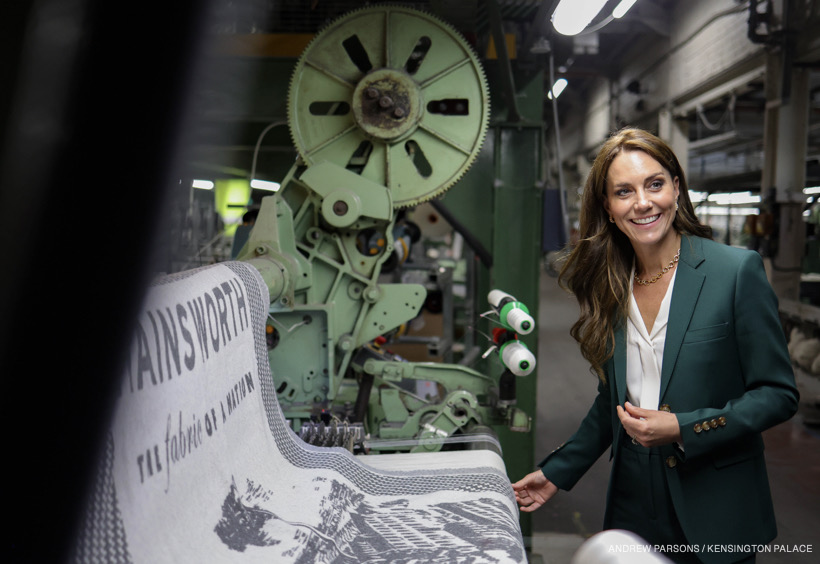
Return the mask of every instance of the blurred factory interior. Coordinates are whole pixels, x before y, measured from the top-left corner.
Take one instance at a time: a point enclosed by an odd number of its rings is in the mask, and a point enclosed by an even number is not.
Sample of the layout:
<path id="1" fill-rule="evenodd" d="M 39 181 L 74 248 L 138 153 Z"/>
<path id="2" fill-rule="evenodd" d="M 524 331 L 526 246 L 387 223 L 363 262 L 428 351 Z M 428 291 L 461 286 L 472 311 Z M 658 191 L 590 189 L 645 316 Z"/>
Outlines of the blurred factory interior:
<path id="1" fill-rule="evenodd" d="M 70 548 L 89 473 L 116 399 L 116 378 L 130 335 L 130 322 L 152 277 L 248 256 L 243 247 L 264 198 L 285 187 L 299 158 L 311 163 L 316 147 L 334 149 L 344 132 L 324 133 L 325 123 L 347 112 L 332 95 L 316 103 L 310 88 L 333 90 L 334 79 L 313 77 L 304 53 L 330 57 L 321 32 L 341 18 L 394 5 L 422 11 L 455 47 L 469 45 L 480 65 L 459 94 L 426 112 L 464 117 L 465 126 L 437 136 L 442 148 L 426 153 L 412 140 L 404 147 L 424 179 L 455 162 L 442 180 L 400 199 L 395 189 L 393 219 L 413 228 L 391 236 L 413 244 L 390 273 L 383 267 L 380 281 L 421 283 L 428 290 L 423 312 L 384 346 L 411 362 L 452 363 L 498 373 L 498 355 L 482 358 L 493 326 L 485 317 L 488 291 L 498 287 L 528 306 L 537 326 L 520 337 L 537 359 L 537 370 L 517 379 L 517 404 L 500 419 L 478 422 L 499 438 L 510 479 L 516 480 L 573 432 L 595 394 L 595 381 L 568 333 L 578 307 L 556 284 L 555 259 L 577 228 L 578 194 L 598 147 L 614 129 L 630 124 L 654 131 L 682 155 L 698 216 L 714 228 L 716 241 L 760 251 L 779 301 L 802 399 L 798 416 L 766 434 L 767 457 L 782 543 L 820 545 L 820 344 L 820 3 L 816 0 L 638 0 L 621 18 L 611 15 L 619 1 L 609 0 L 582 32 L 571 36 L 557 33 L 550 20 L 558 0 L 434 0 L 392 3 L 345 0 L 189 0 L 165 5 L 94 0 L 10 0 L 1 9 L 0 202 L 5 253 L 0 281 L 0 370 L 8 387 L 4 398 L 5 456 L 14 526 L 5 529 L 5 547 L 25 560 L 62 558 Z M 543 562 L 565 562 L 582 541 L 601 527 L 609 461 L 602 458 L 579 485 L 533 516 L 521 516 L 522 531 Z M 382 255 L 385 243 L 365 238 L 353 243 L 365 254 Z M 761 555 L 758 562 L 809 562 L 805 555 Z M 291 412 L 309 426 L 309 411 L 294 399 Z M 382 183 L 399 182 L 407 171 L 396 166 Z M 342 162 L 350 172 L 373 148 Z M 389 48 L 368 53 L 375 63 Z M 347 351 L 341 329 L 336 346 Z M 426 46 L 413 53 L 424 60 Z"/>

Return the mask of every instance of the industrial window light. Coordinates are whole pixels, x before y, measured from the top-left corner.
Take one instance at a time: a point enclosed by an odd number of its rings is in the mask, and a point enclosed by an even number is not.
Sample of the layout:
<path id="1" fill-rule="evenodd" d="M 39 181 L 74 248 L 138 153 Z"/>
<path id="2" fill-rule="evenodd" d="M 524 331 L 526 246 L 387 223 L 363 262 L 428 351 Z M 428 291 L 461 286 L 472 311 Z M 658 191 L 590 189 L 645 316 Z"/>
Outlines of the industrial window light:
<path id="1" fill-rule="evenodd" d="M 737 207 L 715 206 L 702 206 L 697 209 L 698 215 L 709 216 L 740 216 L 759 215 L 761 211 L 757 208 L 749 207 Z"/>
<path id="2" fill-rule="evenodd" d="M 689 193 L 690 201 L 694 204 L 700 203 L 706 201 L 709 194 L 707 192 L 703 192 L 689 189 Z"/>
<path id="3" fill-rule="evenodd" d="M 749 190 L 744 192 L 726 193 L 720 193 L 710 194 L 708 197 L 708 201 L 716 203 L 720 205 L 742 205 L 747 204 L 760 203 L 762 200 L 760 195 L 753 195 Z"/>
<path id="4" fill-rule="evenodd" d="M 744 205 L 756 204 L 761 203 L 762 199 L 760 195 L 751 193 L 750 191 L 727 193 L 715 193 L 711 194 L 704 192 L 693 190 L 689 190 L 690 201 L 694 204 L 702 203 L 707 201 L 719 206 Z"/>
<path id="5" fill-rule="evenodd" d="M 608 0 L 561 0 L 552 15 L 552 22 L 555 29 L 559 34 L 571 36 L 582 32 L 598 14 Z"/>

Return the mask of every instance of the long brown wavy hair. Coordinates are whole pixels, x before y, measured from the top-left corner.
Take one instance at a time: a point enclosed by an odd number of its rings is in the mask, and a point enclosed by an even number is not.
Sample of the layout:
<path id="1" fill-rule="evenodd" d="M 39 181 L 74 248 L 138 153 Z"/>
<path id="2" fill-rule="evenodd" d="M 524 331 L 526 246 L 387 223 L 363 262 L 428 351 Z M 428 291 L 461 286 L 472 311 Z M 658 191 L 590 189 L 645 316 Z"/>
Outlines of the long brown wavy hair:
<path id="1" fill-rule="evenodd" d="M 674 177 L 679 179 L 678 209 L 672 227 L 679 233 L 712 238 L 712 227 L 701 224 L 696 216 L 688 192 L 688 187 L 682 167 L 671 148 L 658 137 L 642 129 L 628 127 L 615 132 L 599 150 L 585 183 L 581 201 L 579 239 L 566 256 L 559 275 L 559 283 L 576 297 L 580 306 L 580 316 L 569 332 L 580 345 L 582 354 L 591 363 L 591 369 L 602 381 L 607 382 L 602 366 L 612 356 L 614 349 L 614 332 L 618 325 L 626 319 L 630 286 L 630 277 L 634 254 L 630 241 L 608 218 L 604 205 L 606 197 L 606 180 L 611 163 L 618 154 L 629 151 L 642 151 L 657 161 Z"/>

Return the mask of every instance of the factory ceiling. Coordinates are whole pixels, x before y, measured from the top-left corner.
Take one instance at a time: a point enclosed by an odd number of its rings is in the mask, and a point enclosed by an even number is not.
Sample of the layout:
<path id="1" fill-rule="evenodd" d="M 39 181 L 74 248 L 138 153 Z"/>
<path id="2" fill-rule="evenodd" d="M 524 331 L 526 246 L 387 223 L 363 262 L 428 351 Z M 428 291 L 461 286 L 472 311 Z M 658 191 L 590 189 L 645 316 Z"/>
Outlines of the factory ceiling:
<path id="1" fill-rule="evenodd" d="M 424 0 L 398 3 L 434 14 L 454 26 L 471 42 L 479 53 L 484 53 L 499 23 L 504 33 L 516 35 L 514 67 L 547 70 L 552 59 L 554 73 L 569 79 L 570 85 L 561 99 L 561 114 L 577 110 L 586 103 L 587 90 L 594 81 L 603 78 L 619 80 L 631 53 L 642 46 L 648 48 L 670 34 L 669 15 L 680 0 L 639 0 L 625 18 L 617 20 L 601 15 L 589 26 L 596 32 L 573 38 L 556 33 L 549 22 L 558 0 Z M 695 162 L 701 184 L 712 190 L 759 189 L 763 142 L 763 117 L 766 101 L 762 76 L 757 76 L 735 89 L 733 96 L 716 96 L 688 115 L 691 146 L 690 163 Z M 214 0 L 216 32 L 227 34 L 314 34 L 337 18 L 353 10 L 381 3 L 358 0 L 251 0 L 241 3 L 230 0 Z M 815 43 L 796 64 L 812 69 L 811 78 L 812 113 L 810 119 L 807 182 L 820 182 L 820 75 L 817 71 L 820 51 Z M 627 91 L 635 91 L 637 105 L 642 103 L 640 96 L 642 84 L 637 80 L 624 85 Z M 552 106 L 545 96 L 544 105 L 546 128 L 552 127 Z M 609 14 L 618 0 L 611 0 L 602 13 Z M 286 151 L 287 138 L 283 136 L 280 151 Z M 809 7 L 812 15 L 819 16 L 820 8 Z M 738 3 L 736 10 L 747 10 L 747 3 Z"/>

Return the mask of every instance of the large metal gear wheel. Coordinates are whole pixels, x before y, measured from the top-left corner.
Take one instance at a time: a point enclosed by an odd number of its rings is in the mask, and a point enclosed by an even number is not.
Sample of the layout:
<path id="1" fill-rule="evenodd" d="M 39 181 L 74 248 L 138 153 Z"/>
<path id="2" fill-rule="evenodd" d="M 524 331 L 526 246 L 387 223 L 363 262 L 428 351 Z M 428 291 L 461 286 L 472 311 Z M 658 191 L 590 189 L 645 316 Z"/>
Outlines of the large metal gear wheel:
<path id="1" fill-rule="evenodd" d="M 474 52 L 458 32 L 448 24 L 428 14 L 404 7 L 380 5 L 354 11 L 336 20 L 317 34 L 298 61 L 290 83 L 288 106 L 291 135 L 301 157 L 309 165 L 328 161 L 355 171 L 364 177 L 389 188 L 395 208 L 412 206 L 438 196 L 460 179 L 478 155 L 486 133 L 489 119 L 489 94 L 483 70 Z"/>

